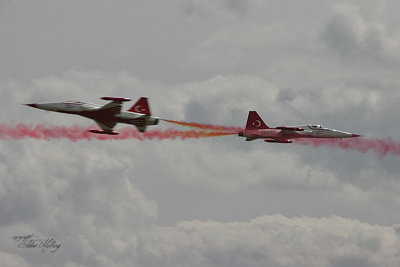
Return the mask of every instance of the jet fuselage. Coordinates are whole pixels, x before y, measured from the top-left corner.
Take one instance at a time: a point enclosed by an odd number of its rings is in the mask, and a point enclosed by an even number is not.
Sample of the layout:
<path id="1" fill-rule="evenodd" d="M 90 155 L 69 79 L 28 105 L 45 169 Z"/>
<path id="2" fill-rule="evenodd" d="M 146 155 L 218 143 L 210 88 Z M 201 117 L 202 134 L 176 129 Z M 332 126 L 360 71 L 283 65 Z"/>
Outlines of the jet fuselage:
<path id="1" fill-rule="evenodd" d="M 112 130 L 115 124 L 120 123 L 136 125 L 139 130 L 143 131 L 147 125 L 157 125 L 159 120 L 158 118 L 150 115 L 147 102 L 147 98 L 143 98 L 140 100 L 142 104 L 137 104 L 130 109 L 134 111 L 121 111 L 121 102 L 130 100 L 126 98 L 116 98 L 104 97 L 105 100 L 112 100 L 113 102 L 104 106 L 97 105 L 92 103 L 77 101 L 78 102 L 70 101 L 57 103 L 27 104 L 26 105 L 43 110 L 64 113 L 78 115 L 95 120 L 103 129 L 106 133 L 115 134 Z M 92 132 L 103 133 L 99 131 L 94 131 Z"/>
<path id="2" fill-rule="evenodd" d="M 242 130 L 239 134 L 244 137 L 253 136 L 259 138 L 285 138 L 287 139 L 298 138 L 344 138 L 355 137 L 355 135 L 350 133 L 333 129 L 326 128 L 319 125 L 307 125 L 305 126 L 294 126 L 292 127 L 304 129 L 301 131 L 290 131 L 278 129 L 271 128 L 267 129 L 253 130 Z"/>
<path id="3" fill-rule="evenodd" d="M 256 139 L 265 139 L 266 142 L 291 143 L 291 139 L 298 138 L 345 138 L 358 137 L 361 135 L 353 134 L 348 132 L 340 131 L 333 129 L 326 128 L 320 125 L 309 124 L 302 126 L 283 126 L 274 128 L 270 128 L 266 125 L 255 111 L 250 111 L 249 114 L 247 123 L 246 128 L 237 134 L 242 137 L 246 137 L 246 140 L 249 141 Z"/>

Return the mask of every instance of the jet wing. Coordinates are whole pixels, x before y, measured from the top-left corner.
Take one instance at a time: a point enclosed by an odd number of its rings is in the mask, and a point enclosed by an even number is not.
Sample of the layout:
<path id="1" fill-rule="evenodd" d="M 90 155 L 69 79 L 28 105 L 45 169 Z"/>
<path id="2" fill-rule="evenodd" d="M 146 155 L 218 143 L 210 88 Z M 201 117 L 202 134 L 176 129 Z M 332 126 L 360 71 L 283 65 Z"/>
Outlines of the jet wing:
<path id="1" fill-rule="evenodd" d="M 286 131 L 304 131 L 304 129 L 299 127 L 290 127 L 284 126 L 280 126 L 275 128 L 278 129 Z"/>
<path id="2" fill-rule="evenodd" d="M 246 141 L 252 141 L 258 138 L 254 136 L 247 136 L 246 139 Z"/>
<path id="3" fill-rule="evenodd" d="M 111 97 L 102 97 L 101 99 L 109 101 L 113 101 L 103 106 L 98 110 L 102 111 L 106 111 L 109 112 L 113 114 L 119 114 L 121 111 L 122 107 L 122 103 L 126 101 L 130 101 L 130 99 L 129 98 Z"/>
<path id="4" fill-rule="evenodd" d="M 112 133 L 113 128 L 116 124 L 116 122 L 104 122 L 96 121 L 95 119 L 95 121 L 99 126 L 99 127 L 103 129 L 104 132 L 108 133 Z"/>
<path id="5" fill-rule="evenodd" d="M 121 113 L 122 106 L 122 102 L 113 101 L 103 106 L 98 110 L 101 111 L 106 111 L 111 113 L 112 114 L 117 114 Z"/>

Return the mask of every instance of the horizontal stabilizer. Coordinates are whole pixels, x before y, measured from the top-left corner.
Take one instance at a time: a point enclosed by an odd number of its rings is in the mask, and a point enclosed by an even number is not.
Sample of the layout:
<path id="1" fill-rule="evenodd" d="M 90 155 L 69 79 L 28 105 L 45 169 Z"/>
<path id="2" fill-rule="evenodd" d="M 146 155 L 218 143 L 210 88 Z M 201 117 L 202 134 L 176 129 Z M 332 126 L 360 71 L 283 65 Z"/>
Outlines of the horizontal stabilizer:
<path id="1" fill-rule="evenodd" d="M 108 131 L 94 130 L 89 130 L 89 132 L 99 134 L 104 134 L 113 135 L 117 135 L 120 133 L 112 131 L 106 132 Z"/>
<path id="2" fill-rule="evenodd" d="M 147 125 L 139 125 L 141 126 L 137 125 L 136 124 L 137 129 L 141 132 L 145 132 Z"/>
<path id="3" fill-rule="evenodd" d="M 148 116 L 147 115 L 143 115 L 141 116 L 130 120 L 130 124 L 131 123 L 137 126 L 145 126 L 147 121 Z"/>
<path id="4" fill-rule="evenodd" d="M 291 131 L 304 131 L 304 129 L 299 127 L 294 127 L 280 126 L 281 127 L 276 127 L 276 129 Z"/>

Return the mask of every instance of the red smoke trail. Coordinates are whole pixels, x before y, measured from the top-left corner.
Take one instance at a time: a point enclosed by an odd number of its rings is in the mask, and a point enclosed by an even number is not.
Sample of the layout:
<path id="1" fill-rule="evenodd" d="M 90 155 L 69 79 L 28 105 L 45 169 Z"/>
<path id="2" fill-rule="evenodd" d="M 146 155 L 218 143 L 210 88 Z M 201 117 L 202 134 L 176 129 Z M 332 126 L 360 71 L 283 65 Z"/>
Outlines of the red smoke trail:
<path id="1" fill-rule="evenodd" d="M 371 151 L 377 154 L 382 158 L 389 154 L 396 155 L 400 155 L 400 144 L 390 139 L 383 140 L 377 139 L 356 138 L 346 139 L 328 139 L 330 138 L 323 139 L 307 138 L 302 139 L 293 139 L 294 142 L 301 145 L 311 145 L 315 147 L 323 146 L 327 146 L 333 148 L 339 148 L 347 150 L 360 151 L 358 152 L 365 153 Z"/>
<path id="2" fill-rule="evenodd" d="M 13 126 L 4 125 L 0 124 L 0 139 L 5 140 L 18 140 L 28 138 L 47 140 L 54 139 L 68 139 L 72 141 L 97 139 L 98 140 L 117 140 L 136 139 L 141 140 L 150 139 L 157 139 L 161 140 L 166 139 L 174 139 L 203 138 L 230 135 L 234 133 L 210 131 L 207 132 L 203 131 L 181 131 L 172 129 L 160 130 L 151 130 L 141 133 L 133 128 L 123 128 L 119 130 L 119 135 L 112 135 L 96 134 L 88 132 L 92 127 L 86 127 L 74 125 L 69 127 L 59 126 L 54 126 L 41 124 L 37 125 L 30 125 L 20 124 Z"/>
<path id="3" fill-rule="evenodd" d="M 163 119 L 164 121 L 180 125 L 195 128 L 206 130 L 220 131 L 227 132 L 232 132 L 232 134 L 236 133 L 242 130 L 242 128 L 240 127 L 230 126 L 214 125 L 210 124 L 206 124 L 191 122 L 176 121 L 172 120 Z"/>

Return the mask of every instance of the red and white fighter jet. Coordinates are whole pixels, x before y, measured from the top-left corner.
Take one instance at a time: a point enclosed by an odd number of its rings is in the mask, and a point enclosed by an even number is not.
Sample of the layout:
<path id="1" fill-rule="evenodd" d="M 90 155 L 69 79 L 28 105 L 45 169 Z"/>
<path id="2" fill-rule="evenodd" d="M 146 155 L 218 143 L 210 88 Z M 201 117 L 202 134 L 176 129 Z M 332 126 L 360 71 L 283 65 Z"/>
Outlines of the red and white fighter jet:
<path id="1" fill-rule="evenodd" d="M 276 143 L 292 143 L 291 139 L 298 138 L 344 138 L 359 137 L 360 135 L 350 133 L 327 128 L 320 125 L 309 124 L 302 126 L 282 126 L 274 128 L 268 127 L 257 113 L 256 111 L 249 111 L 248 119 L 247 121 L 246 128 L 237 134 L 242 137 L 246 137 L 246 141 L 251 141 L 257 139 L 264 139 L 265 142 Z"/>
<path id="2" fill-rule="evenodd" d="M 85 102 L 78 102 L 70 101 L 58 103 L 26 104 L 25 105 L 36 108 L 45 110 L 78 115 L 92 119 L 102 128 L 102 131 L 98 130 L 88 130 L 93 133 L 115 135 L 119 133 L 113 131 L 114 126 L 118 123 L 132 124 L 136 126 L 140 132 L 144 132 L 148 124 L 149 125 L 157 125 L 159 120 L 157 117 L 152 117 L 150 111 L 147 97 L 140 98 L 129 110 L 121 112 L 123 102 L 131 100 L 129 98 L 107 97 L 100 98 L 111 102 L 103 106 Z"/>

